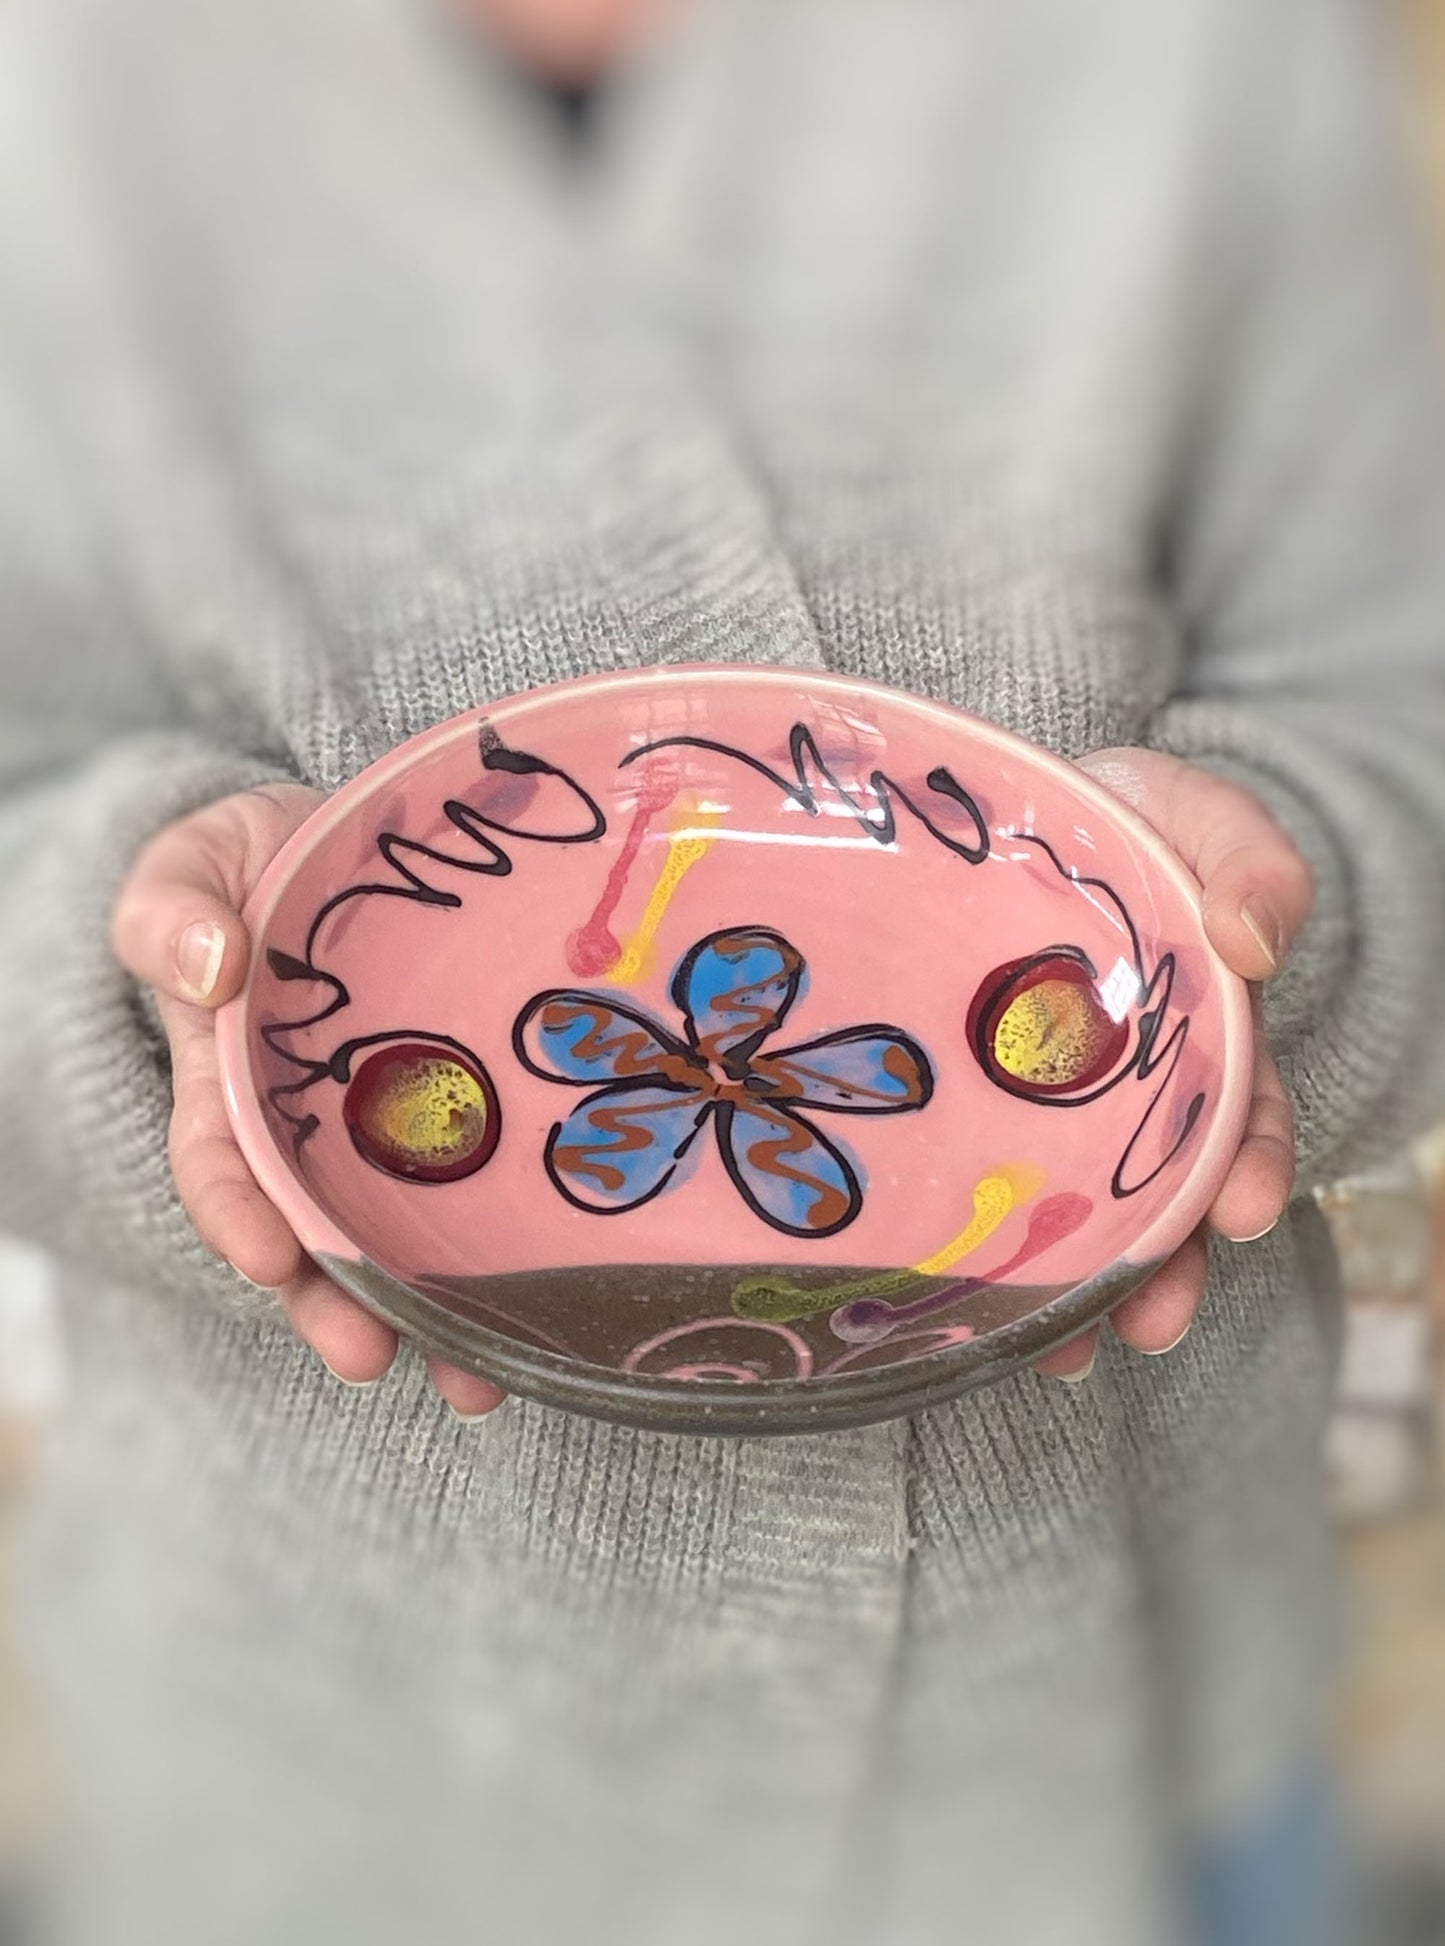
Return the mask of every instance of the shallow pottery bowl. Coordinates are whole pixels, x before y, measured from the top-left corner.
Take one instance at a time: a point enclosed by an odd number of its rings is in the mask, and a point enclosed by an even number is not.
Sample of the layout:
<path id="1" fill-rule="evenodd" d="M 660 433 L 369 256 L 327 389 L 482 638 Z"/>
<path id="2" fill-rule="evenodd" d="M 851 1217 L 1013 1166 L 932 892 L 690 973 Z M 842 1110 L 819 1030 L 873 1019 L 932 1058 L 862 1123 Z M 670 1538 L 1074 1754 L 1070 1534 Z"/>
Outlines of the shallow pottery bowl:
<path id="1" fill-rule="evenodd" d="M 811 671 L 713 666 L 627 673 L 539 689 L 456 718 L 408 742 L 339 791 L 280 851 L 246 911 L 258 947 L 248 987 L 218 1023 L 228 1109 L 249 1165 L 316 1261 L 364 1304 L 429 1349 L 533 1398 L 619 1420 L 677 1430 L 800 1432 L 886 1418 L 997 1378 L 1089 1326 L 1181 1244 L 1209 1207 L 1241 1136 L 1251 1069 L 1248 995 L 1206 945 L 1193 881 L 1147 826 L 1073 767 L 974 716 L 884 687 Z"/>

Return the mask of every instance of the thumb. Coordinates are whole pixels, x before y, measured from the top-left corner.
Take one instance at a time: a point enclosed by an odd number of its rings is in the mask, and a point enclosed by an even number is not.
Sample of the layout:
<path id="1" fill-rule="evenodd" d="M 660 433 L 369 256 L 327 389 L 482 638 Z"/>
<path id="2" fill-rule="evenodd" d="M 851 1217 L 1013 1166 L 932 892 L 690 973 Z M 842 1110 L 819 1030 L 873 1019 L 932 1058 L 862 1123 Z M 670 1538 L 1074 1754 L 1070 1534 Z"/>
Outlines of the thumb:
<path id="1" fill-rule="evenodd" d="M 239 914 L 257 879 L 283 842 L 319 802 L 318 794 L 298 786 L 279 786 L 226 798 L 165 828 L 145 846 L 122 887 L 112 914 L 111 941 L 118 959 L 140 981 L 180 1001 L 214 1009 L 235 996 L 245 979 L 250 953 L 249 937 Z"/>
<path id="2" fill-rule="evenodd" d="M 1101 751 L 1083 759 L 1080 765 L 1150 822 L 1201 883 L 1204 925 L 1213 947 L 1233 970 L 1246 979 L 1263 980 L 1277 972 L 1311 908 L 1314 887 L 1309 869 L 1293 842 L 1254 795 L 1231 781 L 1165 753 L 1141 750 Z"/>

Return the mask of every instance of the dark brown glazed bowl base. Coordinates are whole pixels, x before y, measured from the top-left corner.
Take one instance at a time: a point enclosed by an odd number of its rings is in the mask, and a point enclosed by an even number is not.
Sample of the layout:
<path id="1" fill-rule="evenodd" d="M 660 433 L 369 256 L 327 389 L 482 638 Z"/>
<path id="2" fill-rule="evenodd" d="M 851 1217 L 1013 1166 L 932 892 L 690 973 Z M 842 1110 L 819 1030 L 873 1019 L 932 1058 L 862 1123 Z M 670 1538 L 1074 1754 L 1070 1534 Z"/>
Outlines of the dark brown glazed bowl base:
<path id="1" fill-rule="evenodd" d="M 322 1256 L 319 1263 L 340 1286 L 421 1349 L 541 1404 L 651 1431 L 704 1436 L 790 1435 L 846 1429 L 921 1411 L 1018 1371 L 1093 1326 L 1159 1266 L 1121 1264 L 1076 1287 L 985 1285 L 942 1315 L 948 1323 L 970 1322 L 977 1335 L 959 1344 L 837 1373 L 755 1379 L 679 1378 L 621 1369 L 617 1345 L 631 1340 L 616 1329 L 619 1307 L 646 1306 L 646 1327 L 660 1334 L 723 1311 L 740 1276 L 759 1274 L 745 1266 L 630 1267 L 481 1278 L 428 1278 L 423 1289 L 401 1282 L 372 1263 Z M 541 1342 L 564 1320 L 579 1349 L 565 1354 Z M 822 1313 L 791 1328 L 818 1336 L 827 1328 Z M 816 1273 L 818 1281 L 868 1277 L 867 1271 Z M 535 1334 L 511 1312 L 506 1301 L 538 1320 Z M 916 1280 L 910 1298 L 948 1280 Z M 747 1319 L 726 1321 L 746 1332 Z M 508 1329 L 496 1330 L 499 1309 Z M 834 1353 L 850 1349 L 833 1339 Z M 807 1273 L 786 1275 L 805 1284 Z"/>

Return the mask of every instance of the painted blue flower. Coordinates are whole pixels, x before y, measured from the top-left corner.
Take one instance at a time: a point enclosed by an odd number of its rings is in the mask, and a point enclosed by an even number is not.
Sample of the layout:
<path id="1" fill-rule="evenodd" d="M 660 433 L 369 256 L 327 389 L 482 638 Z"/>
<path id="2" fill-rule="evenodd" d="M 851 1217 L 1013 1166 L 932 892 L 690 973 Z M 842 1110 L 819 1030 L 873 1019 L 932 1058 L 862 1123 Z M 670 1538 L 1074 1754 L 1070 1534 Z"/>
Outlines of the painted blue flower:
<path id="1" fill-rule="evenodd" d="M 769 928 L 747 927 L 716 931 L 693 946 L 676 969 L 669 993 L 683 1016 L 680 1036 L 607 993 L 562 989 L 540 993 L 521 1011 L 514 1030 L 514 1048 L 525 1067 L 546 1081 L 596 1087 L 548 1136 L 543 1157 L 552 1182 L 571 1204 L 602 1215 L 639 1208 L 676 1181 L 702 1128 L 712 1124 L 726 1169 L 750 1209 L 774 1228 L 799 1237 L 828 1237 L 850 1224 L 861 1210 L 863 1190 L 855 1164 L 800 1111 L 889 1115 L 919 1109 L 932 1097 L 933 1075 L 925 1053 L 910 1037 L 889 1026 L 863 1025 L 766 1053 L 763 1044 L 781 1026 L 805 982 L 805 962 L 792 944 Z"/>

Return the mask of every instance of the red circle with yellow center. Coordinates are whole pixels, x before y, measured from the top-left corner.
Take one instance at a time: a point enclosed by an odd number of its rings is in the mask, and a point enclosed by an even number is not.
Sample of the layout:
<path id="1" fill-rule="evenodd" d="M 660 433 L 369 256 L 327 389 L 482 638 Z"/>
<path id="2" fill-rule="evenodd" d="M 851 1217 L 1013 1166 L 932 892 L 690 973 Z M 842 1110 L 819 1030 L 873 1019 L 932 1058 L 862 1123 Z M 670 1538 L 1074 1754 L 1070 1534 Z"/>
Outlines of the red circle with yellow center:
<path id="1" fill-rule="evenodd" d="M 405 1041 L 386 1046 L 368 1056 L 357 1068 L 344 1097 L 343 1116 L 354 1145 L 366 1161 L 389 1174 L 422 1184 L 457 1181 L 478 1171 L 495 1152 L 500 1133 L 500 1110 L 494 1086 L 482 1063 L 453 1046 L 421 1041 Z"/>
<path id="2" fill-rule="evenodd" d="M 1075 1094 L 1098 1084 L 1114 1069 L 1128 1045 L 1128 1025 L 1113 1019 L 1101 1001 L 1092 972 L 1086 964 L 1065 954 L 1053 954 L 1000 967 L 982 984 L 970 1010 L 967 1033 L 984 1070 L 996 1084 L 1017 1095 L 1050 1098 Z"/>

